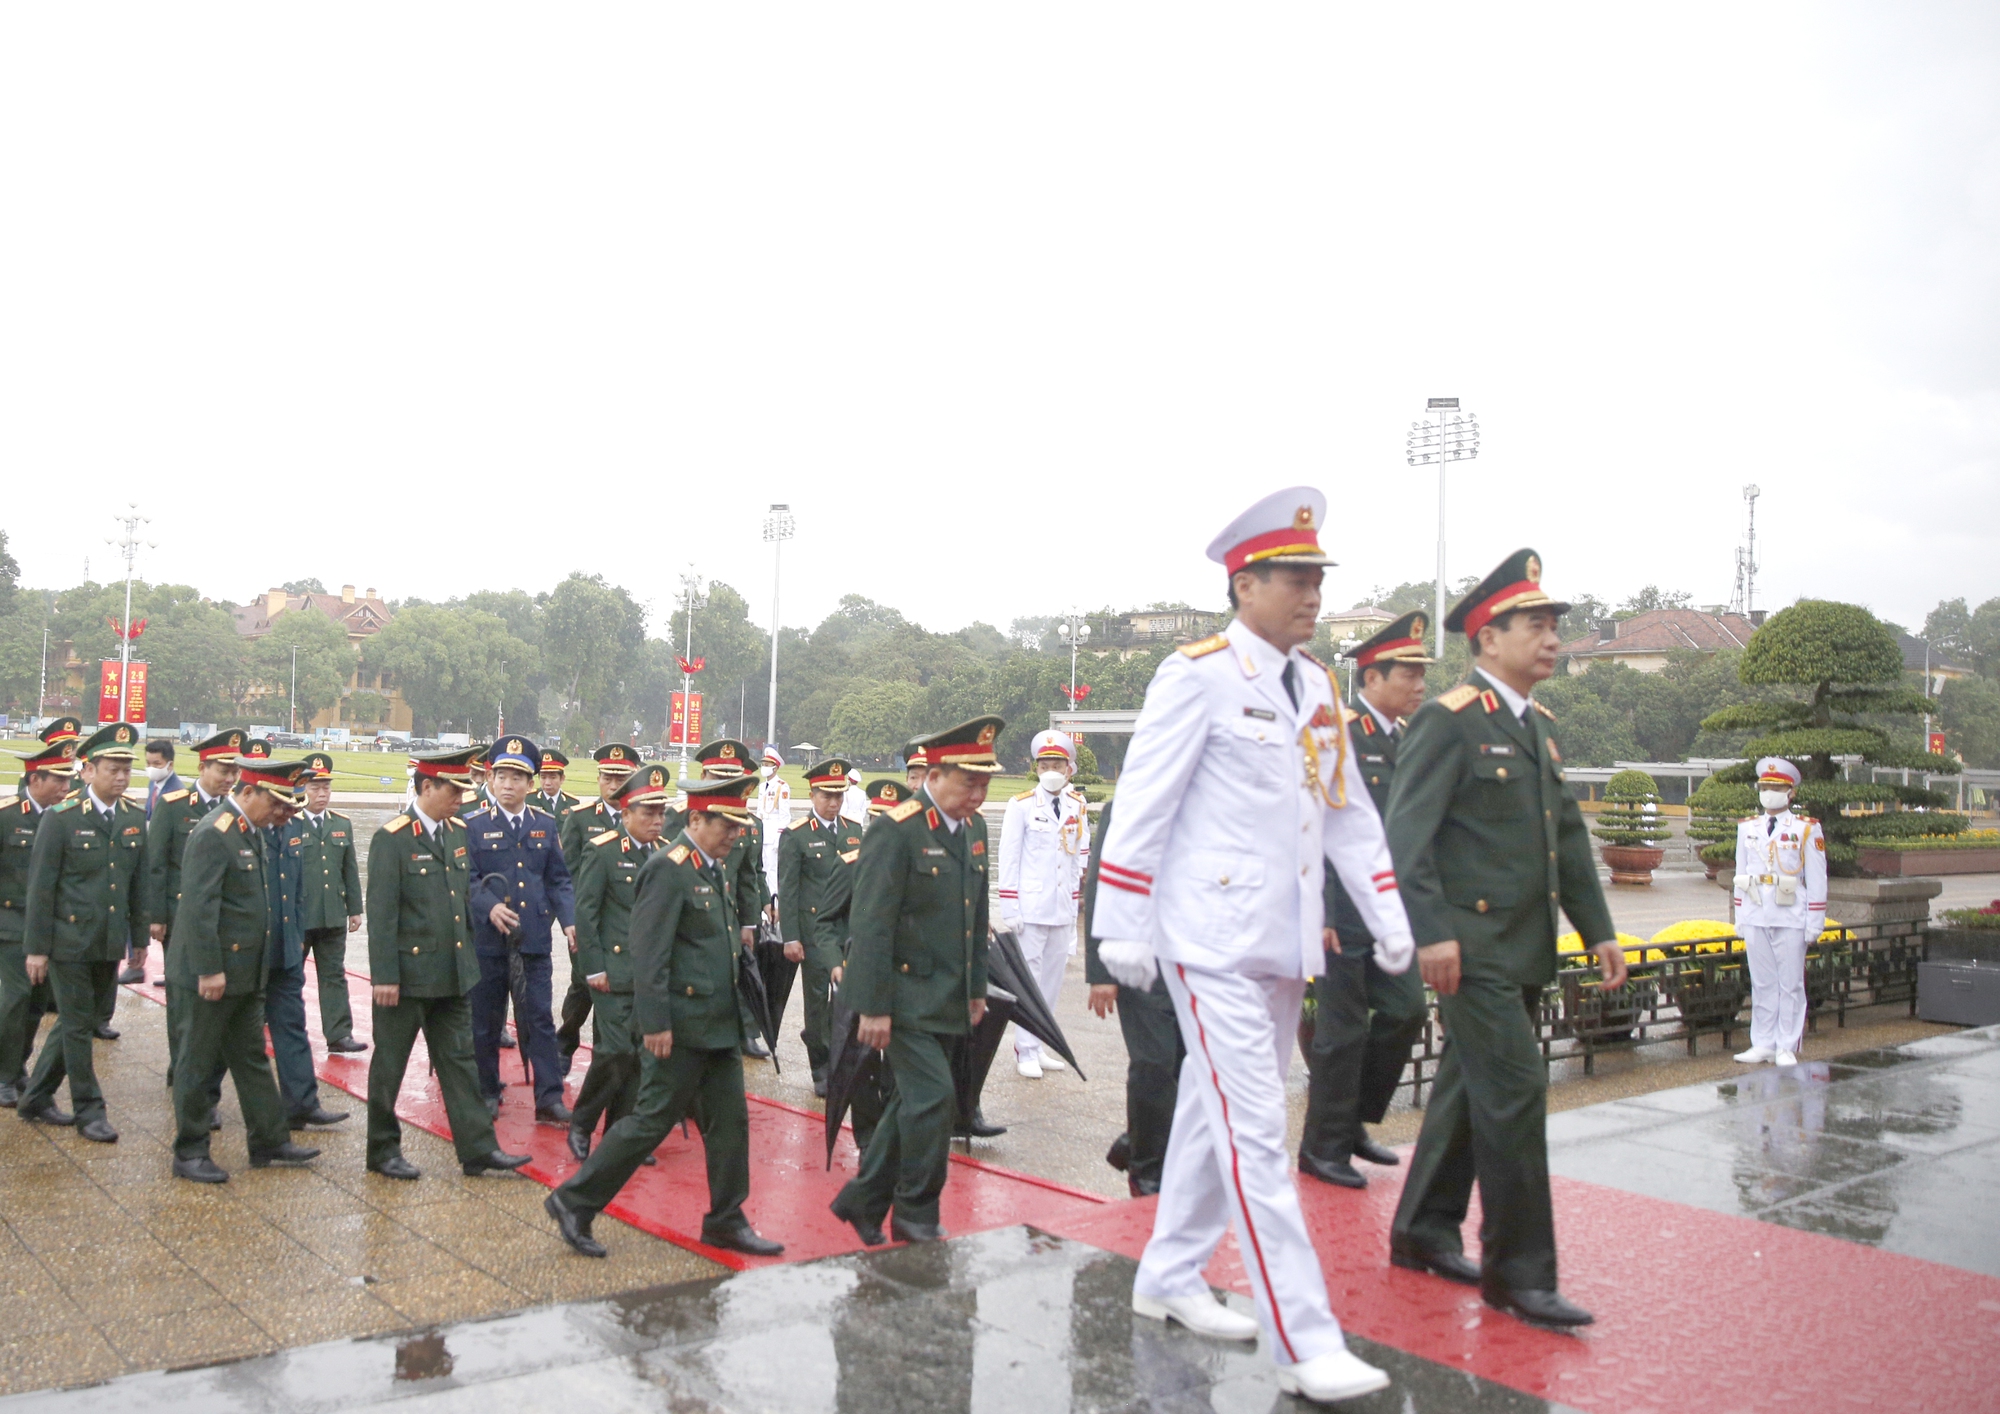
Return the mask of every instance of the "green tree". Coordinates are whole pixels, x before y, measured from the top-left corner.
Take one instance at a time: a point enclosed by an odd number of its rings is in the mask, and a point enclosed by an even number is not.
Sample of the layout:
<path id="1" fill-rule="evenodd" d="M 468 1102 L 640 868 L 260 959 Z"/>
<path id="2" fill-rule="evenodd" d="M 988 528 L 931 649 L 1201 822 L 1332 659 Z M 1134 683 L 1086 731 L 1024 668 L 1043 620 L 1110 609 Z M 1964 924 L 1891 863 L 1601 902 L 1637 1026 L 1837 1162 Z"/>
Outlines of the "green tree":
<path id="1" fill-rule="evenodd" d="M 634 679 L 645 640 L 644 612 L 623 588 L 607 584 L 601 575 L 587 576 L 575 571 L 554 589 L 543 609 L 541 659 L 568 710 L 581 715 L 602 729 L 613 728 L 628 712 L 623 685 Z"/>
<path id="2" fill-rule="evenodd" d="M 323 595 L 328 592 L 322 582 L 315 577 L 285 582 L 282 587 L 287 594 L 303 596 L 309 594 Z"/>
<path id="3" fill-rule="evenodd" d="M 311 610 L 289 610 L 272 619 L 269 630 L 251 645 L 249 666 L 252 677 L 280 703 L 289 705 L 293 700 L 294 668 L 296 664 L 296 721 L 301 730 L 318 714 L 337 704 L 354 671 L 357 658 L 344 629 L 322 614 Z"/>
<path id="4" fill-rule="evenodd" d="M 379 632 L 365 642 L 363 658 L 369 670 L 388 672 L 410 705 L 421 735 L 452 729 L 472 731 L 492 721 L 500 704 L 512 697 L 517 686 L 536 666 L 535 650 L 508 632 L 504 623 L 491 614 L 421 604 L 401 611 Z"/>
<path id="5" fill-rule="evenodd" d="M 1686 608 L 1692 604 L 1692 594 L 1684 591 L 1669 591 L 1660 589 L 1657 585 L 1648 584 L 1621 604 L 1616 612 L 1616 617 L 1627 617 L 1640 613 L 1660 609 Z"/>
<path id="6" fill-rule="evenodd" d="M 830 710 L 826 746 L 859 759 L 871 766 L 887 765 L 920 730 L 919 715 L 926 699 L 923 688 L 910 681 L 886 681 L 863 685 L 843 695 Z"/>
<path id="7" fill-rule="evenodd" d="M 8 549 L 8 533 L 0 528 L 0 615 L 9 614 L 14 608 L 19 570 L 18 564 Z"/>
<path id="8" fill-rule="evenodd" d="M 1948 679 L 1943 685 L 1937 700 L 1939 726 L 1946 732 L 1947 747 L 1962 757 L 1967 766 L 1977 769 L 2000 769 L 2000 686 L 1986 678 Z"/>
<path id="9" fill-rule="evenodd" d="M 155 724 L 168 725 L 184 721 L 214 722 L 237 716 L 237 704 L 247 676 L 248 651 L 230 612 L 192 596 L 155 610 L 140 644 L 149 663 L 149 716 Z"/>
<path id="10" fill-rule="evenodd" d="M 1964 828 L 1964 817 L 1943 811 L 1945 797 L 1920 787 L 1847 780 L 1837 757 L 1858 757 L 1864 764 L 1938 771 L 1950 769 L 1944 759 L 1894 742 L 1890 726 L 1931 710 L 1928 700 L 1905 685 L 1901 650 L 1892 632 L 1863 607 L 1830 601 L 1802 600 L 1772 616 L 1753 636 L 1741 659 L 1738 676 L 1745 685 L 1775 689 L 1769 696 L 1722 709 L 1703 721 L 1704 731 L 1758 730 L 1742 749 L 1752 760 L 1717 774 L 1727 784 L 1753 780 L 1755 758 L 1774 754 L 1792 761 L 1802 773 L 1799 804 L 1824 825 L 1830 866 L 1840 873 L 1853 871 L 1856 837 L 1953 833 Z M 1902 806 L 1902 812 L 1855 818 L 1843 813 L 1845 807 Z"/>

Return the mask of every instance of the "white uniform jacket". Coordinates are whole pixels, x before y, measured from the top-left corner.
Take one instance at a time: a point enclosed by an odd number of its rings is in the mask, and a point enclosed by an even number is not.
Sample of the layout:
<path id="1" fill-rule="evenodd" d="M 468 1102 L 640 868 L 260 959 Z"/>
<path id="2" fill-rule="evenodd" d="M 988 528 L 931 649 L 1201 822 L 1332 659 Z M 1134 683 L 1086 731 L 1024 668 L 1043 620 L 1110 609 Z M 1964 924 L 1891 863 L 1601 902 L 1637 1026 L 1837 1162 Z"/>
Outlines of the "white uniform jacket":
<path id="1" fill-rule="evenodd" d="M 1084 795 L 1070 787 L 1052 797 L 1038 786 L 1012 798 L 1006 806 L 999 854 L 998 907 L 1003 922 L 1058 926 L 1076 922 L 1082 877 L 1088 866 L 1090 846 L 1088 811 Z"/>
<path id="2" fill-rule="evenodd" d="M 1761 813 L 1738 822 L 1733 887 L 1736 924 L 1752 926 L 1810 928 L 1814 937 L 1823 929 L 1828 892 L 1824 829 L 1814 820 L 1799 816 L 1788 808 L 1773 815 Z"/>
<path id="3" fill-rule="evenodd" d="M 1119 778 L 1115 818 L 1101 850 L 1093 927 L 1101 938 L 1148 941 L 1162 961 L 1276 977 L 1312 977 L 1323 971 L 1323 869 L 1329 860 L 1378 941 L 1410 936 L 1381 822 L 1351 753 L 1343 715 L 1327 668 L 1294 650 L 1299 701 L 1294 708 L 1281 681 L 1286 657 L 1237 620 L 1224 633 L 1186 646 L 1164 660 L 1153 679 Z"/>

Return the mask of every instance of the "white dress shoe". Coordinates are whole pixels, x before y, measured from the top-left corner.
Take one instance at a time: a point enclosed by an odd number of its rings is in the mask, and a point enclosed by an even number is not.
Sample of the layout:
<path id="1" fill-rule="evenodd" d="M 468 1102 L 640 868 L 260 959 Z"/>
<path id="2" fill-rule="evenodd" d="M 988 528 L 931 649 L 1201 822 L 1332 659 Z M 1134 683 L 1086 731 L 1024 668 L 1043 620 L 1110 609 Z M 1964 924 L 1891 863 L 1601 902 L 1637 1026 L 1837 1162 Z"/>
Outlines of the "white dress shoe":
<path id="1" fill-rule="evenodd" d="M 1066 1063 L 1052 1055 L 1044 1054 L 1039 1057 L 1039 1065 L 1044 1072 L 1060 1072 L 1067 1068 Z"/>
<path id="2" fill-rule="evenodd" d="M 1031 1057 L 1026 1058 L 1017 1058 L 1017 1072 L 1021 1077 L 1031 1079 L 1043 1079 L 1044 1071 L 1043 1066 L 1038 1059 Z"/>
<path id="3" fill-rule="evenodd" d="M 1789 1067 L 1798 1065 L 1798 1060 L 1795 1054 L 1789 1051 L 1779 1051 L 1776 1056 L 1776 1064 L 1780 1067 Z"/>
<path id="4" fill-rule="evenodd" d="M 1775 1052 L 1769 1049 L 1754 1046 L 1749 1049 L 1734 1056 L 1736 1062 L 1744 1064 L 1757 1064 L 1768 1063 L 1774 1059 Z"/>
<path id="5" fill-rule="evenodd" d="M 1135 1291 L 1132 1298 L 1132 1308 L 1135 1314 L 1158 1320 L 1176 1322 L 1196 1333 L 1221 1339 L 1256 1341 L 1259 1331 L 1257 1320 L 1227 1308 L 1208 1294 L 1176 1297 L 1147 1297 Z"/>
<path id="6" fill-rule="evenodd" d="M 1370 1365 L 1343 1349 L 1288 1366 L 1280 1365 L 1277 1371 L 1281 1390 L 1314 1402 L 1329 1403 L 1352 1398 L 1387 1388 L 1391 1380 L 1387 1373 Z"/>

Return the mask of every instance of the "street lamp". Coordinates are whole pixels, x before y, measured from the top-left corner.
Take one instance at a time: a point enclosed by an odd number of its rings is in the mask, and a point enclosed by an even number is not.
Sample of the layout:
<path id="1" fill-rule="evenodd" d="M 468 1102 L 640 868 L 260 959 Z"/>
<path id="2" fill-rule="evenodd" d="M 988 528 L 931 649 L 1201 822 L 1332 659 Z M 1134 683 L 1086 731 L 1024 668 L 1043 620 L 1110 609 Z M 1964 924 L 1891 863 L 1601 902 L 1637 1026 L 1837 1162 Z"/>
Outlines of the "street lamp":
<path id="1" fill-rule="evenodd" d="M 1087 642 L 1090 635 L 1090 626 L 1073 610 L 1058 623 L 1056 632 L 1060 640 L 1070 648 L 1071 659 L 1069 696 L 1073 708 L 1075 704 L 1078 655 L 1080 647 Z"/>
<path id="2" fill-rule="evenodd" d="M 766 742 L 768 747 L 776 744 L 775 724 L 781 570 L 782 543 L 794 537 L 795 522 L 787 504 L 772 504 L 763 524 L 762 539 L 774 545 L 774 582 L 770 656 L 771 662 Z"/>
<path id="3" fill-rule="evenodd" d="M 123 528 L 125 533 L 122 540 L 104 542 L 121 550 L 126 566 L 125 609 L 121 637 L 121 659 L 119 721 L 124 722 L 129 714 L 129 668 L 131 633 L 131 600 L 135 561 L 138 548 L 158 548 L 154 542 L 141 542 L 137 537 L 138 526 L 151 523 L 149 519 L 138 514 L 136 503 L 128 503 L 129 515 L 113 517 Z"/>
<path id="4" fill-rule="evenodd" d="M 1436 415 L 1436 422 L 1413 421 L 1406 442 L 1406 456 L 1410 467 L 1437 465 L 1439 479 L 1437 557 L 1435 599 L 1436 656 L 1444 657 L 1446 520 L 1446 468 L 1451 462 L 1476 458 L 1479 447 L 1479 431 L 1475 414 L 1459 414 L 1459 398 L 1429 398 L 1426 411 Z"/>
<path id="5" fill-rule="evenodd" d="M 291 650 L 291 673 L 290 702 L 288 720 L 288 734 L 296 735 L 296 677 L 298 645 L 294 644 Z"/>
<path id="6" fill-rule="evenodd" d="M 1350 635 L 1340 641 L 1337 645 L 1341 658 L 1345 660 L 1348 670 L 1348 681 L 1347 702 L 1351 706 L 1354 700 L 1357 671 L 1354 662 L 1348 655 L 1361 641 L 1357 636 Z"/>
<path id="7" fill-rule="evenodd" d="M 689 755 L 689 738 L 687 712 L 691 700 L 692 666 L 692 614 L 695 600 L 702 590 L 702 581 L 690 564 L 688 572 L 681 577 L 686 604 L 684 651 L 679 663 L 683 670 L 683 713 L 680 770 L 682 781 L 687 778 Z M 775 664 L 775 631 L 774 627 L 773 654 Z"/>

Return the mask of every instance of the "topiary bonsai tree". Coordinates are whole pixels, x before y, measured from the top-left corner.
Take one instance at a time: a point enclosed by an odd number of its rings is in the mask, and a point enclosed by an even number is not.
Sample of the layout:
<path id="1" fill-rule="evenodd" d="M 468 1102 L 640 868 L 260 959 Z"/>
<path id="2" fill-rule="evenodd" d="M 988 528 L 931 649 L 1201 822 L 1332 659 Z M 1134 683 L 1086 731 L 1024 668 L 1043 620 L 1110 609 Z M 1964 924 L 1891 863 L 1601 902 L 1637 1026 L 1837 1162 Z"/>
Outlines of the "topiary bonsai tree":
<path id="1" fill-rule="evenodd" d="M 1591 832 L 1613 846 L 1640 847 L 1656 845 L 1671 837 L 1671 833 L 1659 811 L 1661 801 L 1656 782 L 1648 773 L 1633 768 L 1616 772 L 1606 784 L 1604 805 Z"/>
<path id="2" fill-rule="evenodd" d="M 1717 773 L 1710 783 L 1751 786 L 1757 758 L 1778 755 L 1794 762 L 1803 775 L 1794 806 L 1823 824 L 1831 873 L 1853 874 L 1856 838 L 1956 833 L 1965 829 L 1966 817 L 1941 810 L 1947 798 L 1922 787 L 1845 780 L 1840 757 L 1857 757 L 1865 764 L 1939 772 L 1954 769 L 1944 758 L 1894 742 L 1882 719 L 1922 716 L 1933 704 L 1903 683 L 1902 653 L 1892 632 L 1863 607 L 1831 601 L 1803 600 L 1775 614 L 1754 634 L 1741 659 L 1738 678 L 1747 685 L 1779 689 L 1767 699 L 1728 707 L 1703 720 L 1704 731 L 1763 730 L 1742 748 L 1750 760 Z M 1755 810 L 1753 790 L 1742 814 Z M 1733 856 L 1733 829 L 1727 848 Z"/>
<path id="3" fill-rule="evenodd" d="M 1738 821 L 1759 809 L 1754 784 L 1747 782 L 1732 782 L 1712 774 L 1689 798 L 1690 816 L 1688 835 L 1702 844 L 1698 855 L 1709 869 L 1709 877 L 1714 878 L 1722 866 L 1733 862 Z"/>

